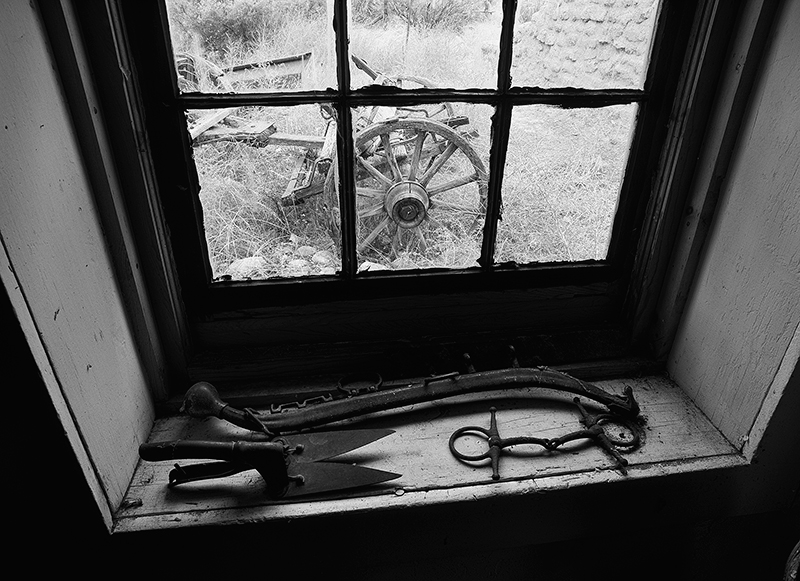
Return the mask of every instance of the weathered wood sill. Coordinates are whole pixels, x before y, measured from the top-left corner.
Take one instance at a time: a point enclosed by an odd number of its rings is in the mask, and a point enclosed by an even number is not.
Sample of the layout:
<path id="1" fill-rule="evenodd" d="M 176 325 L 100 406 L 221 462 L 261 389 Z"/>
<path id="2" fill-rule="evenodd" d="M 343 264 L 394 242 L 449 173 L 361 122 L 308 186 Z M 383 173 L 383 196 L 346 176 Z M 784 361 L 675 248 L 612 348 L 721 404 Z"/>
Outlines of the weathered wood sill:
<path id="1" fill-rule="evenodd" d="M 360 514 L 501 498 L 525 497 L 526 495 L 743 465 L 747 463 L 676 384 L 660 375 L 634 379 L 616 379 L 596 383 L 608 391 L 620 394 L 627 385 L 632 387 L 646 419 L 642 448 L 625 455 L 630 463 L 626 476 L 620 473 L 609 456 L 597 447 L 578 443 L 559 452 L 548 453 L 535 446 L 519 448 L 501 458 L 499 482 L 491 480 L 491 468 L 467 466 L 452 457 L 447 446 L 450 433 L 465 425 L 488 426 L 490 405 L 497 407 L 498 426 L 502 436 L 534 435 L 553 438 L 580 428 L 579 415 L 569 395 L 533 388 L 462 396 L 374 415 L 357 423 L 359 427 L 388 427 L 396 433 L 340 458 L 364 465 L 403 474 L 399 479 L 366 490 L 286 502 L 272 502 L 264 497 L 261 477 L 254 471 L 219 480 L 167 489 L 168 473 L 175 462 L 140 462 L 123 503 L 115 516 L 114 532 L 242 523 L 265 523 L 348 514 Z M 196 420 L 179 415 L 157 420 L 149 440 L 242 438 L 245 432 L 214 418 Z"/>

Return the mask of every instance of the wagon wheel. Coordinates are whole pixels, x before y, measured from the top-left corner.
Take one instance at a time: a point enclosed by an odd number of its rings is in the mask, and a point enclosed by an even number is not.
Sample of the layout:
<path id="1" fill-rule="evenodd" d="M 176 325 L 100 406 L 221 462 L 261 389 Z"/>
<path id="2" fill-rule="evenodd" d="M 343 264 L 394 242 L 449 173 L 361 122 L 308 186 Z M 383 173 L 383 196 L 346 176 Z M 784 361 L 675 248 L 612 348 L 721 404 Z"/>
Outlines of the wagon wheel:
<path id="1" fill-rule="evenodd" d="M 463 246 L 467 239 L 474 240 L 485 215 L 488 186 L 488 175 L 480 158 L 465 137 L 447 125 L 427 118 L 408 117 L 371 125 L 356 135 L 356 192 L 357 196 L 358 250 L 359 256 L 383 258 L 399 254 L 402 249 L 417 251 L 430 259 L 431 266 L 453 266 L 438 262 L 435 255 L 445 247 Z"/>

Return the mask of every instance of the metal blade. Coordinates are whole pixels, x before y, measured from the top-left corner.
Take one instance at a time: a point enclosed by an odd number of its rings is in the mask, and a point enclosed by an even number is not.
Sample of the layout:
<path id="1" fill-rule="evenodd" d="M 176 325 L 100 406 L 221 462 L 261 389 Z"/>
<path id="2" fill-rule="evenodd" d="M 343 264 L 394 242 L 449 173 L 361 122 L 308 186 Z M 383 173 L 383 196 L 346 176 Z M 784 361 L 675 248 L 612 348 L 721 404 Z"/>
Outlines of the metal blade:
<path id="1" fill-rule="evenodd" d="M 393 433 L 395 430 L 381 429 L 359 429 L 343 431 L 314 432 L 284 436 L 278 438 L 285 440 L 291 449 L 301 445 L 302 449 L 290 455 L 290 462 L 303 464 L 328 459 L 363 446 Z"/>
<path id="2" fill-rule="evenodd" d="M 402 475 L 370 468 L 341 463 L 327 462 L 311 463 L 293 464 L 289 469 L 290 482 L 287 491 L 281 498 L 285 498 L 351 488 L 367 486 L 394 479 Z"/>

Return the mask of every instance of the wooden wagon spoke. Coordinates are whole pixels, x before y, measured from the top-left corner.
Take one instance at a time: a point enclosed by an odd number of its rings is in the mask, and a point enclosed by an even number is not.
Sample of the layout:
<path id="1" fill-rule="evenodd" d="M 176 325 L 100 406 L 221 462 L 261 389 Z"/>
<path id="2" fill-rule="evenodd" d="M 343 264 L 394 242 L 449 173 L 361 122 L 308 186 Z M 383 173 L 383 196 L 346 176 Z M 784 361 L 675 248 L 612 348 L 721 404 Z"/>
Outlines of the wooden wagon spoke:
<path id="1" fill-rule="evenodd" d="M 413 181 L 415 180 L 421 156 L 423 152 L 423 145 L 428 133 L 425 131 L 421 131 L 417 134 L 409 170 L 408 180 Z"/>
<path id="2" fill-rule="evenodd" d="M 382 183 L 385 187 L 389 187 L 394 183 L 389 178 L 382 173 L 369 162 L 365 160 L 360 156 L 356 158 L 363 168 L 373 177 Z"/>
<path id="3" fill-rule="evenodd" d="M 381 231 L 387 227 L 390 221 L 388 216 L 383 219 L 358 246 L 358 251 L 361 252 L 379 235 Z"/>
<path id="4" fill-rule="evenodd" d="M 438 185 L 434 187 L 428 188 L 428 195 L 432 197 L 447 191 L 478 181 L 479 179 L 476 171 L 470 175 L 466 175 Z"/>
<path id="5" fill-rule="evenodd" d="M 393 176 L 396 181 L 402 180 L 402 177 L 397 160 L 393 146 L 391 143 L 390 134 L 388 133 L 381 134 L 381 139 L 386 157 L 388 161 Z"/>
<path id="6" fill-rule="evenodd" d="M 400 228 L 395 225 L 394 228 L 394 232 L 392 236 L 391 246 L 393 251 L 396 255 L 400 253 L 401 247 L 402 234 L 404 229 Z"/>
<path id="7" fill-rule="evenodd" d="M 386 191 L 380 189 L 357 186 L 356 188 L 356 192 L 358 196 L 383 200 L 386 194 Z"/>
<path id="8" fill-rule="evenodd" d="M 416 236 L 418 240 L 420 252 L 425 253 L 427 250 L 427 244 L 423 233 L 420 227 L 417 227 L 413 229 Z"/>
<path id="9" fill-rule="evenodd" d="M 456 144 L 451 142 L 448 145 L 444 152 L 437 158 L 420 179 L 419 182 L 423 185 L 427 185 L 433 177 L 449 159 L 458 148 Z"/>
<path id="10" fill-rule="evenodd" d="M 372 216 L 378 215 L 385 212 L 384 204 L 381 202 L 368 208 L 358 210 L 358 217 L 363 219 L 367 217 Z"/>
<path id="11" fill-rule="evenodd" d="M 425 147 L 420 154 L 419 162 L 417 165 L 417 173 L 419 173 L 419 168 L 423 166 L 428 167 L 432 164 L 434 158 L 445 150 L 445 142 L 439 142 L 432 146 Z M 382 151 L 373 154 L 369 162 L 371 166 L 385 176 L 392 171 L 387 167 L 388 162 Z M 408 154 L 396 154 L 396 158 L 399 164 L 404 163 L 408 160 Z M 369 176 L 363 171 L 357 171 L 356 180 L 363 180 Z M 361 156 L 359 159 L 365 159 Z"/>

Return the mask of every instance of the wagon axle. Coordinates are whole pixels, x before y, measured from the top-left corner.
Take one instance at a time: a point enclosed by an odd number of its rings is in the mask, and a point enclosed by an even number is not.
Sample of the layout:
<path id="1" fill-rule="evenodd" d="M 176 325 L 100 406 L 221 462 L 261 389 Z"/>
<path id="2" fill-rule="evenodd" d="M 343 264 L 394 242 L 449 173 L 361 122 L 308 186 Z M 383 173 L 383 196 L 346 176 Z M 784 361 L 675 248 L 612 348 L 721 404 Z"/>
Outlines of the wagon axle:
<path id="1" fill-rule="evenodd" d="M 430 205 L 428 194 L 424 186 L 417 182 L 405 180 L 396 184 L 388 190 L 384 204 L 387 213 L 398 226 L 404 228 L 412 228 L 418 226 L 426 218 L 428 209 Z"/>

